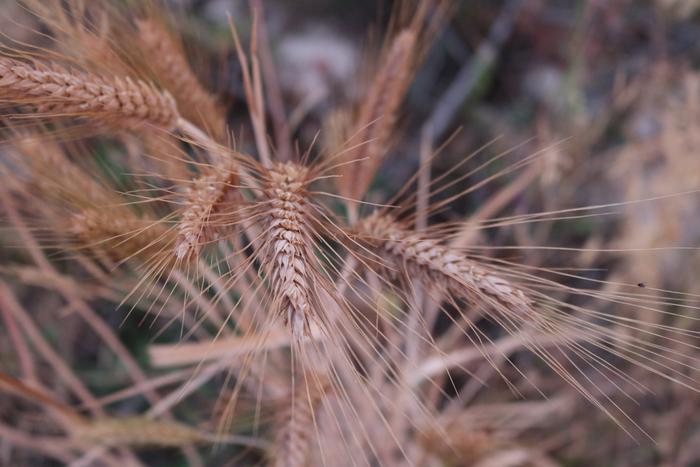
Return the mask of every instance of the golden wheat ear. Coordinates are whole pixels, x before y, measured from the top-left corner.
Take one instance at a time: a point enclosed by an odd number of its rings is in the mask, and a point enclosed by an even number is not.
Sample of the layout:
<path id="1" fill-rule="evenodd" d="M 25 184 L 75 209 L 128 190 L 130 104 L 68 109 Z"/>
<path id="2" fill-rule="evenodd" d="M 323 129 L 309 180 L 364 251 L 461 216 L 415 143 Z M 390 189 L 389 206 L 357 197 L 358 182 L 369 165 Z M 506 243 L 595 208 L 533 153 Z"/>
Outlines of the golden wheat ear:
<path id="1" fill-rule="evenodd" d="M 310 332 L 310 323 L 322 321 L 320 290 L 323 286 L 324 278 L 318 270 L 319 266 L 315 253 L 316 238 L 312 209 L 308 189 L 313 177 L 309 169 L 294 163 L 281 163 L 273 166 L 264 176 L 264 194 L 259 206 L 265 221 L 264 231 L 262 235 L 261 256 L 262 266 L 271 288 L 272 301 L 277 311 L 288 325 L 295 339 L 301 339 Z"/>
<path id="2" fill-rule="evenodd" d="M 153 77 L 162 87 L 170 92 L 176 101 L 183 116 L 211 134 L 218 141 L 222 141 L 225 135 L 226 123 L 225 113 L 214 97 L 202 85 L 190 66 L 184 53 L 182 45 L 166 27 L 158 20 L 149 18 L 137 21 L 138 36 L 146 62 L 145 66 L 152 70 Z"/>
<path id="3" fill-rule="evenodd" d="M 522 315 L 531 314 L 531 303 L 526 294 L 508 281 L 481 265 L 441 245 L 436 241 L 404 228 L 389 215 L 373 214 L 358 223 L 359 238 L 382 260 L 386 261 L 392 276 L 406 272 L 411 279 L 419 280 L 430 290 L 445 292 L 456 298 L 465 299 L 476 305 L 494 305 L 507 308 L 510 312 Z"/>
<path id="4" fill-rule="evenodd" d="M 242 203 L 236 187 L 238 177 L 233 160 L 228 162 L 215 166 L 193 181 L 187 188 L 187 197 L 180 221 L 177 226 L 178 234 L 175 246 L 174 253 L 178 261 L 190 261 L 198 256 L 202 246 L 215 241 L 235 224 L 235 211 L 237 206 Z"/>
<path id="5" fill-rule="evenodd" d="M 17 106 L 28 106 L 35 111 L 37 117 L 84 117 L 119 127 L 132 129 L 147 124 L 170 131 L 176 128 L 179 116 L 175 102 L 169 93 L 157 89 L 152 85 L 140 80 L 129 78 L 111 78 L 66 69 L 56 64 L 28 63 L 0 56 L 0 99 L 6 104 Z"/>

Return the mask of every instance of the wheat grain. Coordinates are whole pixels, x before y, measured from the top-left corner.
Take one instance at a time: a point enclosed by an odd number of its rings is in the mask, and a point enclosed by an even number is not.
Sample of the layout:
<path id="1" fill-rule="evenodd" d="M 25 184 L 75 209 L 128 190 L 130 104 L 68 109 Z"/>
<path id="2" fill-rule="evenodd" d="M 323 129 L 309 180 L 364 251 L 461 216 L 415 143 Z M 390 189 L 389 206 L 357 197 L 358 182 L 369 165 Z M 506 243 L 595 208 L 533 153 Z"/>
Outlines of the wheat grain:
<path id="1" fill-rule="evenodd" d="M 29 64 L 0 56 L 0 98 L 13 105 L 31 105 L 40 116 L 60 116 L 91 117 L 97 120 L 121 127 L 135 128 L 146 123 L 169 130 L 174 129 L 179 118 L 175 101 L 168 93 L 157 90 L 154 86 L 142 81 L 129 78 L 108 78 L 95 75 L 66 69 L 54 64 L 47 65 L 39 63 Z"/>

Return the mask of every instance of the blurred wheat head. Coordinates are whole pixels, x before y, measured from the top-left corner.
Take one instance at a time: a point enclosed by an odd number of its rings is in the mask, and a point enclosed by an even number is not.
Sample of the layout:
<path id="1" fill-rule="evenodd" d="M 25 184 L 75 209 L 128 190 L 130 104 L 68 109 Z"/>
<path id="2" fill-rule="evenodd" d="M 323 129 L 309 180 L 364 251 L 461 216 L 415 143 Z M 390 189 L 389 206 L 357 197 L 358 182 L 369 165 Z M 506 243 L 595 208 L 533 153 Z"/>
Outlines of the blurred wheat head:
<path id="1" fill-rule="evenodd" d="M 447 2 L 408 2 L 397 8 L 380 51 L 367 57 L 357 99 L 332 111 L 320 130 L 321 141 L 298 151 L 279 99 L 259 2 L 251 2 L 253 20 L 247 50 L 230 17 L 231 41 L 238 59 L 252 138 L 231 133 L 223 102 L 202 83 L 207 73 L 192 68 L 173 20 L 154 4 L 122 6 L 105 1 L 31 1 L 24 2 L 46 31 L 32 42 L 6 44 L 0 57 L 0 94 L 3 114 L 2 199 L 4 225 L 27 254 L 1 271 L 0 306 L 17 365 L 3 369 L 0 388 L 51 419 L 52 429 L 0 425 L 0 433 L 12 446 L 75 465 L 140 465 L 142 445 L 180 447 L 191 465 L 204 465 L 202 443 L 221 443 L 218 462 L 284 465 L 553 465 L 546 441 L 587 404 L 597 407 L 622 433 L 646 443 L 644 428 L 625 409 L 625 402 L 646 392 L 648 376 L 697 393 L 697 336 L 692 295 L 594 279 L 576 270 L 517 262 L 474 238 L 484 230 L 605 215 L 625 202 L 494 218 L 489 204 L 465 221 L 435 223 L 436 213 L 488 183 L 522 173 L 493 200 L 502 207 L 528 186 L 545 150 L 516 160 L 508 150 L 458 177 L 448 177 L 458 166 L 431 180 L 429 168 L 438 155 L 425 131 L 418 171 L 390 201 L 371 198 L 370 187 L 401 134 L 400 108 L 422 59 L 449 10 Z M 66 304 L 52 315 L 59 327 L 62 313 L 77 313 L 125 370 L 123 387 L 99 399 L 38 329 L 36 320 L 17 298 L 20 283 L 52 290 Z M 119 320 L 150 321 L 169 342 L 150 345 L 148 367 L 138 362 L 92 305 L 102 300 L 112 303 Z M 141 395 L 147 408 L 124 415 L 109 404 Z M 189 425 L 175 420 L 178 406 L 194 396 L 204 405 L 188 416 Z M 506 161 L 503 167 L 474 184 L 465 183 Z M 478 151 L 459 162 L 471 165 Z M 219 398 L 209 397 L 212 385 L 219 389 Z"/>

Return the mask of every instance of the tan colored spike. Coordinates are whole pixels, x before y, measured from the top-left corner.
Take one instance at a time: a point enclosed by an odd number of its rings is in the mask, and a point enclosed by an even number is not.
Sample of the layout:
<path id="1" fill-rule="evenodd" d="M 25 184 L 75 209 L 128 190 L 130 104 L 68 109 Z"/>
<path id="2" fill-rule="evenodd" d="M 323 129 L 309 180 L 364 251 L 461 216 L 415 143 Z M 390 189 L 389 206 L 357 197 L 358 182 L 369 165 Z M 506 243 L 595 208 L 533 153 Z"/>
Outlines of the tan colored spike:
<path id="1" fill-rule="evenodd" d="M 29 105 L 35 108 L 38 114 L 49 116 L 67 116 L 88 117 L 114 125 L 133 128 L 146 123 L 169 130 L 175 129 L 179 117 L 175 102 L 169 93 L 160 91 L 146 82 L 129 78 L 108 78 L 86 73 L 69 70 L 54 64 L 48 65 L 23 63 L 6 57 L 0 57 L 0 100 L 16 105 Z"/>

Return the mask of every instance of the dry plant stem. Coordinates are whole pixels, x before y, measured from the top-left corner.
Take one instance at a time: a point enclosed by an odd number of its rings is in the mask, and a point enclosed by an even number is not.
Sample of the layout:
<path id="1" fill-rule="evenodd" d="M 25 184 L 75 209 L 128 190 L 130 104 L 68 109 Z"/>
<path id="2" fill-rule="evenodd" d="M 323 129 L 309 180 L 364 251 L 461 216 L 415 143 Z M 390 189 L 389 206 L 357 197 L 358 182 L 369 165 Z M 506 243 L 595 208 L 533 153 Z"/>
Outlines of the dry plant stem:
<path id="1" fill-rule="evenodd" d="M 271 283 L 273 304 L 289 326 L 293 337 L 299 339 L 310 331 L 310 320 L 320 302 L 317 293 L 318 279 L 314 274 L 314 253 L 310 246 L 314 244 L 314 238 L 310 231 L 307 194 L 308 173 L 306 168 L 290 163 L 275 165 L 268 173 L 265 190 L 267 200 L 264 205 L 267 216 L 267 226 L 263 243 L 265 268 L 266 275 Z"/>
<path id="2" fill-rule="evenodd" d="M 196 430 L 181 424 L 173 422 L 161 422 L 142 417 L 126 417 L 124 418 L 98 418 L 76 426 L 73 432 L 74 436 L 84 442 L 91 444 L 118 446 L 140 446 L 144 445 L 159 446 L 179 446 L 204 441 L 202 434 Z"/>
<path id="3" fill-rule="evenodd" d="M 36 381 L 36 371 L 34 363 L 32 359 L 30 351 L 25 340 L 22 336 L 13 316 L 6 308 L 0 306 L 0 310 L 13 346 L 16 350 L 23 377 L 28 381 L 32 382 Z"/>
<path id="4" fill-rule="evenodd" d="M 470 96 L 481 81 L 483 75 L 491 69 L 496 61 L 501 48 L 511 35 L 517 16 L 526 2 L 522 0 L 510 0 L 506 4 L 496 20 L 492 25 L 489 31 L 488 36 L 479 46 L 476 52 L 460 70 L 450 85 L 441 96 L 426 124 L 433 127 L 434 138 L 441 138 L 449 127 L 450 123 L 466 98 Z"/>
<path id="5" fill-rule="evenodd" d="M 536 338 L 538 346 L 544 347 L 551 346 L 559 346 L 569 341 L 584 341 L 587 337 L 583 335 L 571 333 L 552 336 L 536 336 L 525 331 L 520 333 L 502 338 L 492 344 L 478 348 L 460 348 L 443 355 L 435 355 L 426 359 L 417 367 L 413 370 L 409 380 L 411 385 L 417 385 L 434 378 L 445 372 L 455 368 L 462 368 L 471 362 L 483 359 L 485 355 L 502 358 L 520 349 L 525 348 Z"/>
<path id="6" fill-rule="evenodd" d="M 176 366 L 198 364 L 205 361 L 224 358 L 230 358 L 240 355 L 246 355 L 252 351 L 263 352 L 286 347 L 291 344 L 289 333 L 285 330 L 280 330 L 264 336 L 236 336 L 224 338 L 215 341 L 207 342 L 187 343 L 149 346 L 150 364 L 157 368 L 164 368 Z"/>
<path id="7" fill-rule="evenodd" d="M 0 301 L 4 307 L 10 310 L 23 328 L 29 339 L 41 355 L 50 363 L 53 368 L 70 387 L 74 394 L 82 400 L 84 404 L 96 413 L 101 415 L 103 414 L 96 400 L 85 386 L 73 373 L 70 369 L 43 338 L 39 330 L 24 311 L 9 287 L 5 283 L 0 281 Z"/>
<path id="8" fill-rule="evenodd" d="M 159 83 L 172 94 L 184 116 L 194 122 L 212 134 L 217 141 L 221 141 L 225 134 L 225 117 L 214 97 L 202 86 L 189 65 L 181 46 L 159 21 L 151 19 L 137 21 L 140 42 L 144 47 L 144 54 Z"/>
<path id="9" fill-rule="evenodd" d="M 28 434 L 6 425 L 0 423 L 0 439 L 14 446 L 26 449 L 33 452 L 41 452 L 50 457 L 60 461 L 67 465 L 74 459 L 74 454 L 71 452 L 73 447 L 72 444 L 64 440 L 64 438 L 42 437 Z M 114 462 L 109 465 L 120 465 Z"/>
<path id="10" fill-rule="evenodd" d="M 219 436 L 201 431 L 180 423 L 169 421 L 159 421 L 144 417 L 134 416 L 135 417 L 109 418 L 100 418 L 89 421 L 74 430 L 73 435 L 81 441 L 95 445 L 118 446 L 134 446 L 177 447 L 197 443 L 229 443 L 253 446 L 260 448 L 268 447 L 267 445 L 252 438 L 243 436 Z"/>
<path id="11" fill-rule="evenodd" d="M 67 116 L 90 117 L 113 125 L 134 128 L 145 123 L 167 130 L 175 129 L 178 117 L 178 112 L 173 98 L 166 92 L 159 91 L 153 86 L 142 81 L 129 78 L 108 78 L 86 73 L 67 70 L 55 64 L 45 65 L 39 63 L 31 64 L 17 61 L 6 57 L 0 57 L 0 98 L 15 105 L 27 104 L 33 106 L 39 114 L 49 116 Z"/>
<path id="12" fill-rule="evenodd" d="M 275 132 L 275 140 L 276 144 L 275 159 L 281 162 L 286 162 L 290 160 L 292 155 L 291 119 L 287 118 L 285 114 L 284 100 L 282 95 L 282 91 L 270 49 L 270 46 L 264 21 L 262 22 L 259 29 L 260 53 L 260 58 L 265 86 L 267 93 L 269 104 L 269 108 Z M 258 16 L 264 19 L 263 2 L 260 0 L 250 0 L 251 8 L 259 11 Z"/>

